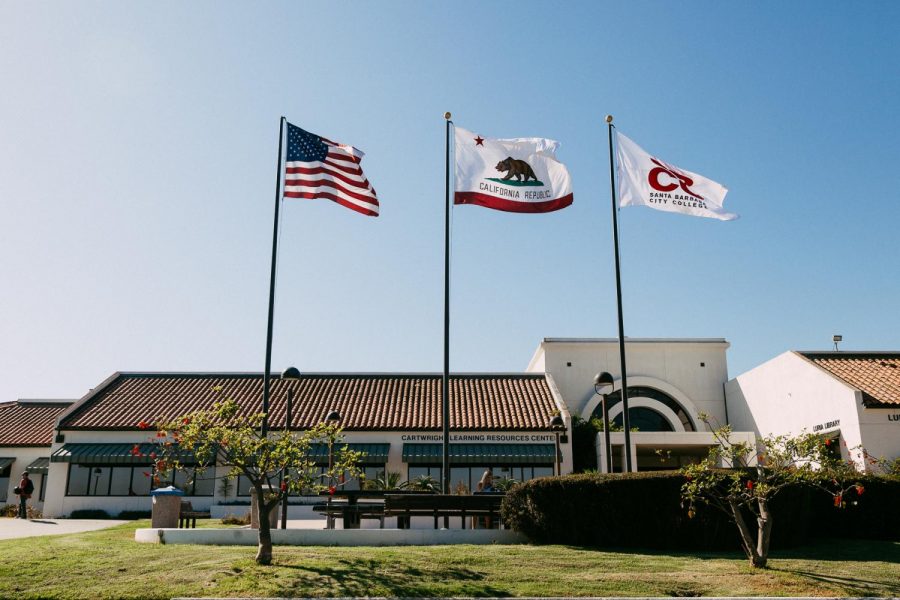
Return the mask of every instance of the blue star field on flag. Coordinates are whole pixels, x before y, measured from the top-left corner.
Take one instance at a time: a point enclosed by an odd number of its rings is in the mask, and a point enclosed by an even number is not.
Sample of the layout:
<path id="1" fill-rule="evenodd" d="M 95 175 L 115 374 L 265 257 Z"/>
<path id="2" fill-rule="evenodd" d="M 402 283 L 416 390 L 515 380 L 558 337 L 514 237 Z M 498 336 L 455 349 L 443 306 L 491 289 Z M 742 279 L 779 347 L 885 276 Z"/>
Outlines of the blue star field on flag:
<path id="1" fill-rule="evenodd" d="M 288 135 L 287 133 L 287 161 L 300 161 L 304 162 L 319 161 L 324 161 L 328 153 L 328 147 L 319 136 L 315 135 L 287 122 Z"/>

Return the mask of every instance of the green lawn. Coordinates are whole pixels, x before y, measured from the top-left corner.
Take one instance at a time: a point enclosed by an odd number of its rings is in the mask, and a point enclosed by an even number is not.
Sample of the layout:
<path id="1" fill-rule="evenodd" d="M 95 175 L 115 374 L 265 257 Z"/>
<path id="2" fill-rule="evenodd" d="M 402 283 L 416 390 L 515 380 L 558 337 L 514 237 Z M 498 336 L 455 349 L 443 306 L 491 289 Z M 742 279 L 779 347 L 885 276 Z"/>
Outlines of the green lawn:
<path id="1" fill-rule="evenodd" d="M 829 542 L 775 555 L 768 570 L 752 570 L 740 554 L 623 553 L 559 546 L 472 546 L 361 548 L 275 547 L 275 565 L 261 568 L 252 561 L 256 548 L 141 544 L 133 542 L 134 528 L 149 526 L 146 520 L 96 532 L 0 542 L 0 598 L 169 598 L 173 596 L 514 596 L 745 595 L 900 596 L 900 543 L 847 541 Z"/>

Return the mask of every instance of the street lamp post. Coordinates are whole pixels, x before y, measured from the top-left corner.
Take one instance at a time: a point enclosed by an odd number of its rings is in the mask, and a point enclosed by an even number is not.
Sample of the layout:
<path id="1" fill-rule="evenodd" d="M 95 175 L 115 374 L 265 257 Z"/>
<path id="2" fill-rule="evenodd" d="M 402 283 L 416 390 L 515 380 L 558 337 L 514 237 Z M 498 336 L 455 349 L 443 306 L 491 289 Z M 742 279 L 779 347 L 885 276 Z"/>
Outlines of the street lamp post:
<path id="1" fill-rule="evenodd" d="M 100 477 L 102 473 L 102 469 L 100 467 L 96 467 L 93 472 L 94 480 L 94 495 L 97 496 L 97 489 Z"/>
<path id="2" fill-rule="evenodd" d="M 333 449 L 334 436 L 329 434 L 328 458 L 329 488 L 334 487 L 334 483 L 332 471 L 334 462 Z M 325 423 L 328 425 L 336 425 L 340 423 L 342 419 L 341 415 L 336 410 L 332 410 L 325 416 Z M 327 515 L 327 529 L 334 529 L 334 518 L 331 511 L 331 505 L 333 494 L 329 493 L 327 502 L 328 506 Z"/>
<path id="3" fill-rule="evenodd" d="M 292 407 L 294 395 L 294 391 L 293 387 L 288 387 L 287 391 L 285 421 L 284 431 L 289 433 L 292 420 Z M 288 498 L 289 494 L 285 488 L 282 503 L 282 510 L 281 529 L 287 529 Z M 300 379 L 301 375 L 300 371 L 294 367 L 290 367 L 281 374 L 281 380 L 287 380 L 291 379 L 296 380 Z M 286 471 L 289 466 L 285 465 L 282 471 L 280 484 L 284 487 L 284 481 L 287 475 Z"/>
<path id="4" fill-rule="evenodd" d="M 606 465 L 607 474 L 612 472 L 612 464 L 610 434 L 609 407 L 607 401 L 607 395 L 603 390 L 613 387 L 613 378 L 611 374 L 607 372 L 601 372 L 596 375 L 594 379 L 594 387 L 595 391 L 601 398 L 603 416 L 605 445 Z M 626 451 L 630 452 L 630 448 Z"/>
<path id="5" fill-rule="evenodd" d="M 560 434 L 565 431 L 565 424 L 563 418 L 558 413 L 549 420 L 549 426 L 555 435 L 555 458 L 556 474 L 557 476 L 561 475 L 561 463 L 560 440 Z"/>

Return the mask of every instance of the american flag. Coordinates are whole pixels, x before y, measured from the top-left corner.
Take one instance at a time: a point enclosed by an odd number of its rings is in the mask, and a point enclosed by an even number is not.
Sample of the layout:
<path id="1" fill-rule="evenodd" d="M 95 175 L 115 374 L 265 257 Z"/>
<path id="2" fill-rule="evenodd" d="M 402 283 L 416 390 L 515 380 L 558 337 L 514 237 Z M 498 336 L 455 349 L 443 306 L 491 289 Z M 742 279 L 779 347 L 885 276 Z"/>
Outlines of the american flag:
<path id="1" fill-rule="evenodd" d="M 334 142 L 288 123 L 284 194 L 284 198 L 327 199 L 368 216 L 379 216 L 379 205 L 376 193 L 361 170 L 360 162 L 365 153 L 351 146 Z"/>

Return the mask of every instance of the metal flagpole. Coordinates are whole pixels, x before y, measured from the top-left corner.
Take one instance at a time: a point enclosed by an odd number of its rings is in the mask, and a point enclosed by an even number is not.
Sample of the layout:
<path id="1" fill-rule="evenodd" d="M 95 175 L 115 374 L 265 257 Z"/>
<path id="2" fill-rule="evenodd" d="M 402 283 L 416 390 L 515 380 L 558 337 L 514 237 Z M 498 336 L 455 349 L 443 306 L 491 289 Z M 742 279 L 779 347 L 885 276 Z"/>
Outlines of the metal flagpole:
<path id="1" fill-rule="evenodd" d="M 617 304 L 618 314 L 618 331 L 622 386 L 621 392 L 623 407 L 623 416 L 624 438 L 626 454 L 625 458 L 626 472 L 632 472 L 632 463 L 631 452 L 627 378 L 623 316 L 620 265 L 617 216 L 617 203 L 615 183 L 613 148 L 613 115 L 606 115 L 606 121 L 608 125 L 612 211 L 616 281 Z"/>
<path id="2" fill-rule="evenodd" d="M 449 312 L 450 266 L 450 151 L 451 112 L 446 112 L 444 116 L 446 121 L 445 166 L 445 244 L 444 277 L 444 337 L 442 387 L 442 491 L 445 495 L 450 493 L 450 463 L 449 440 L 450 404 L 449 377 L 449 330 L 450 316 Z"/>
<path id="3" fill-rule="evenodd" d="M 265 365 L 263 385 L 263 417 L 261 429 L 261 436 L 266 437 L 268 430 L 268 420 L 270 389 L 272 344 L 273 334 L 274 301 L 275 289 L 279 212 L 281 200 L 281 177 L 285 116 L 281 116 L 279 134 L 279 146 L 276 179 L 275 204 L 270 282 Z"/>

